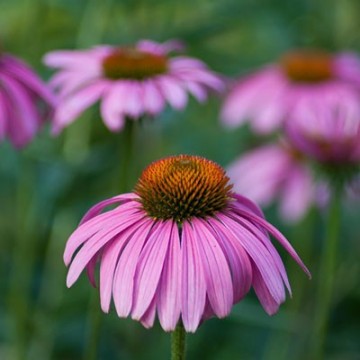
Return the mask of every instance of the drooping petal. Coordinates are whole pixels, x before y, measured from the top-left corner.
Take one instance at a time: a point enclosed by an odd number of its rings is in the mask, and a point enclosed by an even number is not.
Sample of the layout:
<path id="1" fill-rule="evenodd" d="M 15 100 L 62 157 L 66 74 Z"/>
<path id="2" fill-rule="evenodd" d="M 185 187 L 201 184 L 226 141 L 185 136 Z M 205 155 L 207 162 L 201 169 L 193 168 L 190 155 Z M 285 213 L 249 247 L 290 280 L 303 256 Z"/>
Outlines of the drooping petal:
<path id="1" fill-rule="evenodd" d="M 126 217 L 130 217 L 135 215 L 139 217 L 139 210 L 132 202 L 125 204 L 118 208 L 95 217 L 85 223 L 81 223 L 81 224 L 73 233 L 67 241 L 65 249 L 63 258 L 66 265 L 68 265 L 77 248 L 78 248 L 91 237 L 103 228 L 118 223 L 117 219 L 122 216 Z"/>
<path id="2" fill-rule="evenodd" d="M 164 98 L 166 98 L 170 105 L 176 109 L 181 110 L 186 106 L 187 100 L 187 95 L 183 88 L 182 88 L 177 81 L 168 76 L 161 76 L 157 78 L 156 82 L 160 89 Z"/>
<path id="3" fill-rule="evenodd" d="M 200 260 L 200 256 L 197 242 L 197 238 L 191 226 L 188 222 L 183 222 L 181 243 L 182 261 L 182 286 L 181 284 L 182 298 L 181 303 L 182 319 L 186 332 L 195 332 L 199 324 L 202 317 L 205 305 L 206 294 L 205 275 Z"/>
<path id="4" fill-rule="evenodd" d="M 223 214 L 219 214 L 218 217 L 221 222 L 227 227 L 227 233 L 222 232 L 229 238 L 233 238 L 233 241 L 239 241 L 251 258 L 258 269 L 270 292 L 276 301 L 281 302 L 285 299 L 285 294 L 283 282 L 275 263 L 267 249 L 254 235 L 231 218 Z"/>
<path id="5" fill-rule="evenodd" d="M 265 220 L 253 214 L 244 212 L 240 210 L 239 209 L 238 213 L 246 218 L 250 219 L 253 222 L 258 224 L 268 231 L 269 233 L 273 235 L 298 264 L 309 277 L 311 278 L 311 274 L 294 249 L 284 236 L 273 226 Z"/>
<path id="6" fill-rule="evenodd" d="M 58 106 L 54 119 L 54 127 L 53 129 L 56 134 L 60 132 L 62 128 L 69 124 L 87 108 L 97 101 L 100 97 L 106 88 L 108 84 L 104 81 L 100 81 L 92 84 L 80 90 L 74 94 L 62 103 L 61 106 Z"/>
<path id="7" fill-rule="evenodd" d="M 165 261 L 164 266 L 159 285 L 157 300 L 158 317 L 162 328 L 166 331 L 173 331 L 177 324 L 180 316 L 181 306 L 181 254 L 179 234 L 177 224 L 173 222 L 172 226 L 169 246 Z"/>
<path id="8" fill-rule="evenodd" d="M 155 295 L 159 282 L 164 264 L 165 258 L 170 241 L 172 222 L 170 221 L 164 221 L 151 233 L 140 255 L 135 275 L 134 294 L 134 301 L 131 313 L 132 318 L 138 320 L 144 315 Z"/>
<path id="9" fill-rule="evenodd" d="M 144 220 L 144 225 L 129 243 L 123 251 L 116 268 L 113 283 L 113 294 L 116 310 L 119 317 L 125 317 L 129 315 L 133 304 L 134 288 L 135 273 L 139 259 L 140 254 L 146 241 L 151 233 L 157 228 L 158 224 L 154 224 L 153 220 Z"/>
<path id="10" fill-rule="evenodd" d="M 217 240 L 222 248 L 228 262 L 231 271 L 232 277 L 234 297 L 233 302 L 237 303 L 247 294 L 251 287 L 252 281 L 252 267 L 248 256 L 246 252 L 242 247 L 239 242 L 230 241 L 224 235 L 222 231 L 225 229 L 220 229 L 220 223 L 216 220 L 208 220 L 208 227 L 210 231 L 212 231 L 214 236 Z"/>
<path id="11" fill-rule="evenodd" d="M 111 240 L 118 236 L 121 236 L 121 232 L 129 227 L 136 226 L 143 216 L 136 214 L 136 215 L 127 217 L 123 217 L 123 220 L 119 214 L 118 221 L 111 226 L 105 227 L 99 231 L 93 236 L 84 244 L 75 256 L 69 268 L 67 279 L 67 286 L 71 287 L 85 267 L 94 255 L 101 249 Z"/>
<path id="12" fill-rule="evenodd" d="M 229 314 L 233 301 L 233 288 L 230 271 L 224 254 L 217 240 L 204 224 L 202 220 L 196 218 L 192 220 L 193 227 L 198 245 L 199 252 L 206 284 L 206 291 L 212 308 L 218 317 L 224 317 Z"/>
<path id="13" fill-rule="evenodd" d="M 270 315 L 271 315 L 275 314 L 278 310 L 279 306 L 281 302 L 277 302 L 270 293 L 267 286 L 264 281 L 258 269 L 254 265 L 253 270 L 253 286 L 256 294 L 259 300 L 266 312 Z"/>

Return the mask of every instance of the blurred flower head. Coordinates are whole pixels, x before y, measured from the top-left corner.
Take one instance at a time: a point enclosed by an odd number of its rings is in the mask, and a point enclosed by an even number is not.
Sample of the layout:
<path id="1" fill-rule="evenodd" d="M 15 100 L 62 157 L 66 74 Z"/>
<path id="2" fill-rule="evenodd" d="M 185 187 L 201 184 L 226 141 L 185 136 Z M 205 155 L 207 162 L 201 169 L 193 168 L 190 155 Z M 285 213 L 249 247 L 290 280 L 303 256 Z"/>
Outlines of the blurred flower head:
<path id="1" fill-rule="evenodd" d="M 359 102 L 360 78 L 360 60 L 355 54 L 343 53 L 332 55 L 319 51 L 299 50 L 285 54 L 277 63 L 268 65 L 253 74 L 237 81 L 225 100 L 221 115 L 222 122 L 229 127 L 239 126 L 246 121 L 250 121 L 253 129 L 260 134 L 268 133 L 277 129 L 288 118 L 294 116 L 298 108 L 297 103 L 303 100 L 310 100 L 319 107 L 332 108 L 339 98 L 346 99 L 346 104 L 352 108 Z M 360 117 L 360 110 L 357 115 Z"/>
<path id="2" fill-rule="evenodd" d="M 9 54 L 0 52 L 0 140 L 9 139 L 15 148 L 21 148 L 28 144 L 34 137 L 42 125 L 51 115 L 56 102 L 55 97 L 34 71 L 22 61 Z"/>
<path id="3" fill-rule="evenodd" d="M 315 200 L 315 184 L 310 170 L 304 160 L 303 156 L 287 142 L 283 140 L 277 143 L 262 146 L 246 153 L 241 156 L 228 166 L 228 174 L 234 185 L 234 191 L 245 194 L 252 200 L 261 205 L 266 206 L 275 200 L 279 200 L 281 218 L 289 222 L 295 222 L 300 220 L 305 214 Z"/>
<path id="4" fill-rule="evenodd" d="M 89 210 L 76 230 L 68 240 L 64 255 L 64 261 L 69 267 L 66 285 L 71 286 L 78 278 L 81 272 L 86 268 L 91 282 L 95 284 L 94 275 L 96 262 L 100 262 L 100 296 L 102 310 L 108 313 L 112 297 L 119 317 L 130 316 L 147 327 L 151 327 L 157 314 L 161 325 L 165 331 L 173 331 L 180 318 L 187 332 L 194 332 L 202 321 L 214 315 L 221 318 L 228 315 L 234 303 L 239 302 L 253 287 L 266 312 L 273 315 L 285 298 L 285 286 L 290 291 L 288 279 L 282 260 L 269 238 L 269 234 L 273 235 L 307 273 L 308 271 L 294 250 L 281 233 L 265 220 L 261 211 L 253 202 L 233 192 L 227 176 L 221 166 L 198 156 L 181 155 L 166 158 L 150 164 L 144 171 L 135 187 L 134 192 L 117 196 L 99 203 Z M 114 209 L 101 213 L 104 208 L 114 204 L 119 204 Z"/>
<path id="5" fill-rule="evenodd" d="M 58 90 L 60 101 L 55 114 L 54 125 L 54 132 L 58 133 L 66 126 L 72 122 L 87 108 L 101 99 L 101 114 L 104 122 L 111 131 L 121 131 L 124 126 L 126 118 L 135 120 L 143 116 L 155 116 L 162 112 L 167 101 L 174 109 L 181 110 L 186 106 L 189 92 L 200 102 L 206 101 L 208 90 L 212 89 L 218 91 L 223 90 L 223 82 L 216 74 L 209 70 L 205 64 L 199 60 L 189 57 L 168 55 L 171 51 L 181 49 L 181 44 L 176 41 L 169 41 L 162 44 L 147 40 L 142 40 L 132 47 L 99 46 L 88 50 L 62 51 L 56 51 L 48 53 L 43 60 L 49 66 L 60 69 L 51 80 L 51 85 Z"/>
<path id="6" fill-rule="evenodd" d="M 320 104 L 314 99 L 302 99 L 298 101 L 296 108 L 294 112 L 287 122 L 285 128 L 288 137 L 296 148 L 304 154 L 313 159 L 319 162 L 339 165 L 360 163 L 360 103 L 357 98 L 352 97 L 349 93 L 347 97 L 334 97 L 326 107 Z M 328 95 L 324 93 L 324 98 Z"/>

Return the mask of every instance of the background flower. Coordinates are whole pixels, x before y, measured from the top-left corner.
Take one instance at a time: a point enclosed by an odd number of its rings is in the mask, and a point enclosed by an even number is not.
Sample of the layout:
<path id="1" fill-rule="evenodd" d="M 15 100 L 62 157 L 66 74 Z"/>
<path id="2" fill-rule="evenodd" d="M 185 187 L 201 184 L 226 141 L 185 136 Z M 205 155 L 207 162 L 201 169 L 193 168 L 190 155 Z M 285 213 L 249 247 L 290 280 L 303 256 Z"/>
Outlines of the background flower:
<path id="1" fill-rule="evenodd" d="M 126 118 L 135 120 L 143 116 L 155 116 L 162 112 L 167 101 L 174 109 L 180 110 L 185 108 L 189 93 L 201 102 L 206 101 L 208 89 L 219 91 L 223 89 L 222 80 L 214 73 L 209 70 L 204 63 L 197 59 L 183 56 L 170 56 L 169 52 L 182 48 L 178 41 L 169 41 L 162 44 L 147 40 L 143 40 L 130 47 L 99 46 L 89 50 L 57 51 L 48 53 L 44 58 L 45 64 L 61 70 L 51 79 L 51 84 L 54 88 L 59 90 L 60 102 L 54 117 L 54 132 L 58 133 L 67 125 L 72 122 L 88 107 L 101 99 L 101 115 L 107 127 L 112 131 L 120 131 L 124 126 Z"/>
<path id="2" fill-rule="evenodd" d="M 46 120 L 50 119 L 56 102 L 55 97 L 34 71 L 26 64 L 21 60 L 7 53 L 0 53 L 0 140 L 7 138 L 17 148 L 22 148 L 32 140 Z"/>
<path id="3" fill-rule="evenodd" d="M 234 184 L 234 190 L 240 193 L 244 194 L 257 203 L 263 206 L 267 206 L 272 202 L 278 200 L 280 204 L 280 215 L 285 221 L 294 222 L 298 221 L 304 216 L 315 200 L 315 191 L 316 187 L 310 169 L 302 155 L 299 152 L 292 148 L 290 144 L 283 141 L 281 142 L 262 146 L 245 153 L 231 163 L 228 167 L 228 173 L 231 180 Z"/>
<path id="4" fill-rule="evenodd" d="M 268 65 L 254 73 L 237 81 L 226 98 L 223 107 L 221 115 L 222 122 L 227 126 L 232 127 L 238 126 L 249 120 L 253 130 L 261 134 L 270 132 L 279 128 L 287 118 L 297 116 L 297 103 L 304 100 L 316 103 L 318 107 L 333 108 L 339 99 L 344 99 L 345 107 L 356 108 L 360 98 L 359 88 L 360 80 L 360 61 L 355 54 L 350 55 L 341 53 L 332 55 L 320 51 L 300 50 L 284 54 L 277 63 Z M 357 108 L 357 116 L 360 117 L 360 112 Z"/>

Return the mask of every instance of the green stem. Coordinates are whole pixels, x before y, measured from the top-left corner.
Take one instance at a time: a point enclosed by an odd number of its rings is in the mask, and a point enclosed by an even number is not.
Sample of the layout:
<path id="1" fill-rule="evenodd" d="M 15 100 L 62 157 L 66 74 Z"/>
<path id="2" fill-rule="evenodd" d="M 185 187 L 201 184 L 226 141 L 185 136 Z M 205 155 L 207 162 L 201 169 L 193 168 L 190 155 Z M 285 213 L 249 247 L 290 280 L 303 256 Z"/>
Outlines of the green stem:
<path id="1" fill-rule="evenodd" d="M 134 134 L 135 122 L 131 119 L 127 119 L 123 133 L 122 140 L 123 138 L 122 145 L 120 148 L 121 153 L 119 156 L 121 162 L 119 179 L 115 179 L 120 182 L 120 187 L 117 182 L 116 188 L 121 191 L 118 193 L 128 192 L 130 185 L 130 178 L 129 174 L 131 174 L 133 166 L 133 152 Z"/>
<path id="2" fill-rule="evenodd" d="M 336 256 L 338 249 L 340 226 L 341 196 L 341 191 L 338 189 L 334 189 L 332 196 L 328 214 L 327 225 L 326 242 L 323 249 L 319 268 L 317 300 L 316 304 L 311 349 L 310 349 L 312 356 L 309 358 L 316 360 L 323 359 L 324 353 L 324 346 L 327 333 L 328 322 L 331 309 L 331 305 L 336 269 Z"/>
<path id="3" fill-rule="evenodd" d="M 178 323 L 175 329 L 171 334 L 171 360 L 185 360 L 186 335 L 185 329 L 184 328 L 181 322 L 179 323 Z"/>
<path id="4" fill-rule="evenodd" d="M 91 296 L 89 304 L 88 317 L 88 325 L 87 327 L 88 331 L 85 344 L 83 356 L 83 360 L 95 360 L 99 357 L 97 355 L 98 350 L 98 346 L 101 332 L 101 325 L 102 315 L 101 311 L 99 307 L 99 298 L 97 289 L 93 289 Z"/>

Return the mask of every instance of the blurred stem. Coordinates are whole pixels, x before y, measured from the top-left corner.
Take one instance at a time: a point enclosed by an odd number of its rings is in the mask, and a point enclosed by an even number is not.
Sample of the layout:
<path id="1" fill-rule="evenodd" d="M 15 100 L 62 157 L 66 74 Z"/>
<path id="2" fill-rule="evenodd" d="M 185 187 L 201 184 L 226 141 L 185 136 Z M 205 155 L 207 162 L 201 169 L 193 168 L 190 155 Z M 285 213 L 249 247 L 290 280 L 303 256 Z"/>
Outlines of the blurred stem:
<path id="1" fill-rule="evenodd" d="M 186 335 L 186 333 L 182 323 L 180 322 L 179 322 L 176 327 L 174 331 L 171 334 L 171 360 L 185 360 Z"/>
<path id="2" fill-rule="evenodd" d="M 33 241 L 33 236 L 34 210 L 35 203 L 34 194 L 34 176 L 31 164 L 25 158 L 21 165 L 21 170 L 17 186 L 16 219 L 16 227 L 15 242 L 13 252 L 12 267 L 10 277 L 8 295 L 7 299 L 10 312 L 12 315 L 15 327 L 16 358 L 20 360 L 25 359 L 27 343 L 29 334 L 30 320 L 32 312 L 29 310 L 31 277 L 33 266 L 35 259 L 35 251 L 36 245 Z"/>
<path id="3" fill-rule="evenodd" d="M 91 296 L 89 303 L 89 307 L 87 323 L 88 323 L 87 327 L 88 331 L 84 349 L 83 358 L 85 360 L 95 360 L 99 357 L 97 355 L 98 349 L 98 345 L 101 333 L 101 323 L 102 315 L 101 311 L 99 307 L 99 297 L 97 289 L 92 289 Z"/>
<path id="4" fill-rule="evenodd" d="M 334 188 L 333 191 L 330 203 L 327 222 L 326 237 L 326 243 L 324 243 L 321 257 L 318 275 L 317 299 L 316 300 L 313 333 L 311 339 L 312 342 L 310 350 L 311 354 L 310 358 L 316 360 L 323 359 L 324 353 L 324 348 L 329 318 L 331 310 L 331 304 L 336 268 L 336 255 L 338 250 L 338 246 L 340 230 L 340 222 L 341 200 L 342 190 Z"/>
<path id="5" fill-rule="evenodd" d="M 129 183 L 130 178 L 129 174 L 131 169 L 133 168 L 132 164 L 133 158 L 133 149 L 135 126 L 135 121 L 131 119 L 126 119 L 125 127 L 122 135 L 123 140 L 122 145 L 120 148 L 121 153 L 119 157 L 120 157 L 121 161 L 120 170 L 120 177 L 119 175 L 120 180 L 119 193 L 128 192 L 130 184 Z"/>

